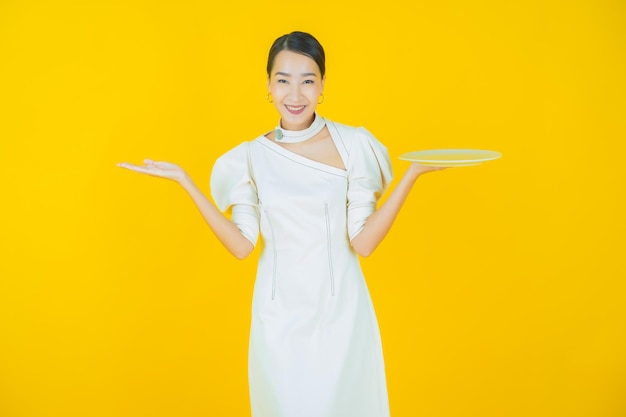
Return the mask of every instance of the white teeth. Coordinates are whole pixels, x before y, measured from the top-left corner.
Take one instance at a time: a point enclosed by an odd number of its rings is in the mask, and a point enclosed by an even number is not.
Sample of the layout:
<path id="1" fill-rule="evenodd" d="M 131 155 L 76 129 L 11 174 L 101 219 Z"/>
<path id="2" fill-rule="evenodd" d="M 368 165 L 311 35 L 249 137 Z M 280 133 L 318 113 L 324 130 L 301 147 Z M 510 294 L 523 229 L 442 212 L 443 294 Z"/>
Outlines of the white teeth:
<path id="1" fill-rule="evenodd" d="M 304 105 L 300 106 L 290 106 L 286 105 L 286 106 L 289 110 L 296 111 L 303 109 L 305 107 Z"/>

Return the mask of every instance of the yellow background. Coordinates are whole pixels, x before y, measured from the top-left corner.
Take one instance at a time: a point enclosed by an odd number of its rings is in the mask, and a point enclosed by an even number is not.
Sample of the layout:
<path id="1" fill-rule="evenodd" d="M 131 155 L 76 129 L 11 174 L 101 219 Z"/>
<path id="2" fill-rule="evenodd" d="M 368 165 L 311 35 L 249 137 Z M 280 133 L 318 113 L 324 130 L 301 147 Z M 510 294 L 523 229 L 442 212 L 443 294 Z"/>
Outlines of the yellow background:
<path id="1" fill-rule="evenodd" d="M 115 168 L 118 161 L 140 162 L 145 157 L 174 161 L 185 167 L 206 192 L 212 162 L 225 151 L 272 128 L 279 117 L 266 101 L 265 57 L 273 39 L 294 29 L 312 32 L 326 48 L 328 71 L 322 115 L 346 124 L 364 125 L 388 146 L 398 178 L 407 165 L 398 155 L 420 149 L 464 147 L 502 151 L 504 158 L 475 167 L 451 169 L 421 177 L 387 239 L 363 265 L 381 325 L 392 416 L 519 416 L 616 417 L 626 415 L 625 193 L 626 85 L 626 9 L 621 1 L 387 1 L 369 6 L 363 1 L 280 2 L 4 0 L 0 1 L 0 169 L 2 188 L 0 235 L 0 417 L 249 416 L 246 361 L 251 294 L 257 253 L 243 263 L 234 259 L 214 239 L 184 192 L 173 183 Z"/>

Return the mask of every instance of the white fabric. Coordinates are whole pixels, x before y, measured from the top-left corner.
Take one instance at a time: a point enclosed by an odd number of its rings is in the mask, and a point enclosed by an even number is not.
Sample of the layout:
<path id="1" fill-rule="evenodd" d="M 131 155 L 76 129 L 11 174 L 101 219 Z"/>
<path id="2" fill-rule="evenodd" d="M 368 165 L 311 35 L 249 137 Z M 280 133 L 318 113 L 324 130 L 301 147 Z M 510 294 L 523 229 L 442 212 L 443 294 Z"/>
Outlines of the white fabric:
<path id="1" fill-rule="evenodd" d="M 249 163 L 249 143 L 245 142 L 230 151 L 215 163 L 210 182 L 212 194 L 218 208 L 223 211 L 229 210 L 232 215 L 231 219 L 238 227 L 243 235 L 255 245 L 258 239 L 259 229 L 258 198 L 256 188 L 252 178 Z"/>
<path id="2" fill-rule="evenodd" d="M 379 329 L 369 293 L 356 254 L 348 242 L 360 231 L 392 177 L 391 166 L 386 148 L 363 128 L 354 128 L 327 121 L 330 133 L 346 167 L 342 170 L 306 158 L 289 151 L 263 136 L 232 149 L 216 161 L 211 180 L 213 198 L 221 210 L 232 209 L 233 219 L 245 236 L 255 244 L 259 230 L 263 241 L 254 289 L 249 350 L 249 382 L 252 417 L 388 417 L 389 413 L 385 374 Z"/>

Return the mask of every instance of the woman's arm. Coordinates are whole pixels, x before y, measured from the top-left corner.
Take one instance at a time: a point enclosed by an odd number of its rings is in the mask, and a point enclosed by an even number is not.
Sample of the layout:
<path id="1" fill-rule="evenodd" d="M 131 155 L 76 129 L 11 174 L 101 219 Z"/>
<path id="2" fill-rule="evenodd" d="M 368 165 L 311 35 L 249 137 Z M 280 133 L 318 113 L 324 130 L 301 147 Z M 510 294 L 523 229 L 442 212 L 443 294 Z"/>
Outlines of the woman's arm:
<path id="1" fill-rule="evenodd" d="M 395 188 L 382 206 L 368 217 L 362 230 L 352 239 L 351 244 L 355 251 L 361 256 L 366 257 L 370 255 L 387 234 L 418 177 L 425 173 L 443 169 L 446 168 L 425 166 L 413 163 L 408 169 Z"/>
<path id="2" fill-rule="evenodd" d="M 252 243 L 246 238 L 242 234 L 237 226 L 219 211 L 215 205 L 205 196 L 183 169 L 174 164 L 166 162 L 157 162 L 146 159 L 143 166 L 126 163 L 120 163 L 118 166 L 137 172 L 158 177 L 169 179 L 178 183 L 189 195 L 213 232 L 226 249 L 238 259 L 244 259 L 253 251 L 254 247 Z"/>

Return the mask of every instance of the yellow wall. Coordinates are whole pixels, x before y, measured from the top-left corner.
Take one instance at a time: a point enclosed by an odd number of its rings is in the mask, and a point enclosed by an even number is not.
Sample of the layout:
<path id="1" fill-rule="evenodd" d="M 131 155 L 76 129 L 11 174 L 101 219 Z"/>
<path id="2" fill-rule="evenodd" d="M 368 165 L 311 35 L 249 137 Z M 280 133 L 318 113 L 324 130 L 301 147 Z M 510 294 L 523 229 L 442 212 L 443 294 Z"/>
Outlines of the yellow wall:
<path id="1" fill-rule="evenodd" d="M 118 161 L 140 162 L 145 156 L 181 163 L 206 191 L 212 163 L 220 153 L 271 128 L 279 117 L 265 100 L 265 57 L 273 39 L 296 28 L 314 33 L 326 47 L 328 68 L 323 116 L 345 123 L 365 126 L 387 144 L 398 177 L 407 165 L 396 156 L 412 150 L 448 147 L 496 149 L 505 157 L 477 167 L 450 169 L 421 178 L 389 236 L 375 254 L 363 262 L 383 334 L 392 416 L 616 417 L 626 415 L 625 194 L 626 9 L 620 1 L 386 1 L 373 7 L 362 1 L 267 2 L 155 1 L 0 1 L 0 172 L 2 183 L 0 238 L 0 415 L 6 417 L 249 416 L 245 360 L 255 259 L 237 262 L 215 241 L 183 191 L 171 183 L 115 168 Z"/>

